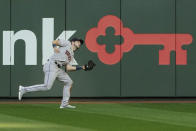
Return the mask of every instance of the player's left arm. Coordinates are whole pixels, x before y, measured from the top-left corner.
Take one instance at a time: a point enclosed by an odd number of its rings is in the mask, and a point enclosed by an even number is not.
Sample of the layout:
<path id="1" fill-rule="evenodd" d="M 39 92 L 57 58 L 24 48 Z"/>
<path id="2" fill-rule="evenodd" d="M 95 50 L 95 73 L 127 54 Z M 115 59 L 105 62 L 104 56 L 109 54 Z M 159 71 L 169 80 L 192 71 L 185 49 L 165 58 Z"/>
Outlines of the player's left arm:
<path id="1" fill-rule="evenodd" d="M 89 60 L 88 63 L 82 66 L 76 65 L 78 66 L 74 66 L 67 64 L 66 67 L 66 71 L 75 71 L 82 70 L 89 71 L 93 69 L 96 65 L 92 60 Z"/>
<path id="2" fill-rule="evenodd" d="M 66 68 L 66 71 L 72 71 L 85 70 L 85 66 L 77 66 L 79 65 L 75 66 L 74 66 L 67 64 L 65 68 Z"/>

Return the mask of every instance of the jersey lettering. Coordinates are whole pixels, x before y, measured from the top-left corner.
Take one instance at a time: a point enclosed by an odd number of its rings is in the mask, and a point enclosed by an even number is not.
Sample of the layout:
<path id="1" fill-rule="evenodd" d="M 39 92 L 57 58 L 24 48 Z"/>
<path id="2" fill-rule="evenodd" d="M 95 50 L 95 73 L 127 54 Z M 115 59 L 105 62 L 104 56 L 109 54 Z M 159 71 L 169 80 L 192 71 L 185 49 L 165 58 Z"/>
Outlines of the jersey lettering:
<path id="1" fill-rule="evenodd" d="M 66 50 L 65 54 L 67 55 L 69 63 L 71 60 L 71 56 L 70 52 Z"/>

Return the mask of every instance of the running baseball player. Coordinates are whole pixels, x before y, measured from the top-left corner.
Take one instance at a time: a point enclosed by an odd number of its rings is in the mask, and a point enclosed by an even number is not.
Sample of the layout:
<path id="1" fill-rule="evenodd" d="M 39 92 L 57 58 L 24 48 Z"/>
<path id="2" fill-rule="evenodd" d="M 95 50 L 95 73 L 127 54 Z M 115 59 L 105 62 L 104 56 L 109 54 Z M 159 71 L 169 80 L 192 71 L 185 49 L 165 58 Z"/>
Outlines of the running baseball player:
<path id="1" fill-rule="evenodd" d="M 74 38 L 70 41 L 66 41 L 61 39 L 55 40 L 52 42 L 53 50 L 54 48 L 54 53 L 46 63 L 44 64 L 43 69 L 45 76 L 44 80 L 44 84 L 29 86 L 25 87 L 20 85 L 19 88 L 18 99 L 21 100 L 23 95 L 26 93 L 30 92 L 41 91 L 46 91 L 51 89 L 56 78 L 64 83 L 63 93 L 63 97 L 61 103 L 60 108 L 76 108 L 76 107 L 69 104 L 70 94 L 73 82 L 72 80 L 67 73 L 67 71 L 74 71 L 83 70 L 87 71 L 91 70 L 95 67 L 95 63 L 92 60 L 88 61 L 88 63 L 82 66 L 77 65 L 75 66 L 72 64 L 74 60 L 75 62 L 74 56 L 74 52 L 79 49 L 82 44 L 83 44 L 83 40 L 82 39 Z"/>

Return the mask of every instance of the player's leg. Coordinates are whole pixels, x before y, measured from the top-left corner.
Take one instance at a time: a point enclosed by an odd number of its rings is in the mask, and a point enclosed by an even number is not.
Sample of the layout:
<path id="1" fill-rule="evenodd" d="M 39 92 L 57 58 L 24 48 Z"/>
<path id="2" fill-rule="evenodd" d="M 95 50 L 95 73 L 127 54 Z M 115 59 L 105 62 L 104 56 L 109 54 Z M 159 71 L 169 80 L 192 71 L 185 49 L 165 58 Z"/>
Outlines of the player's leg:
<path id="1" fill-rule="evenodd" d="M 42 91 L 46 91 L 51 89 L 54 82 L 56 78 L 56 74 L 58 73 L 54 72 L 45 72 L 45 75 L 44 84 L 35 85 L 31 86 L 24 87 L 24 91 L 27 92 Z"/>
<path id="2" fill-rule="evenodd" d="M 63 96 L 60 108 L 75 108 L 75 106 L 73 106 L 69 105 L 69 102 L 71 91 L 72 86 L 73 82 L 69 76 L 65 71 L 61 70 L 57 76 L 59 81 L 62 81 L 64 83 L 63 92 Z"/>
<path id="3" fill-rule="evenodd" d="M 58 70 L 54 68 L 56 68 L 55 66 L 57 65 L 53 65 L 52 63 L 47 65 L 45 66 L 47 67 L 44 67 L 45 78 L 44 79 L 44 84 L 42 84 L 30 86 L 25 87 L 21 86 L 19 88 L 19 94 L 18 96 L 20 101 L 23 95 L 24 94 L 29 92 L 42 91 L 46 91 L 51 89 L 54 82 L 57 76 L 57 72 Z M 46 69 L 47 68 L 49 69 Z"/>

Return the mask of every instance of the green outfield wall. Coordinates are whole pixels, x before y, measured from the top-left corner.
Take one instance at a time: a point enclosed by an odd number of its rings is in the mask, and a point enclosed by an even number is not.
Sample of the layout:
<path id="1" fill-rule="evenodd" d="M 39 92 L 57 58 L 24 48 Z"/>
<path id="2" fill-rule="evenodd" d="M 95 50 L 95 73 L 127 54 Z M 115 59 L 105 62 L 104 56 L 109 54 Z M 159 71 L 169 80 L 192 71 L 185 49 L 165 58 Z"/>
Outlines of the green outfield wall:
<path id="1" fill-rule="evenodd" d="M 0 76 L 1 85 L 0 88 L 0 97 L 16 97 L 18 93 L 18 86 L 21 85 L 27 86 L 37 84 L 42 84 L 44 79 L 44 75 L 42 67 L 53 51 L 51 44 L 52 40 L 59 38 L 67 39 L 68 40 L 75 37 L 81 38 L 85 40 L 85 44 L 75 54 L 76 61 L 81 65 L 86 63 L 90 59 L 94 60 L 97 66 L 93 71 L 87 72 L 81 71 L 68 73 L 74 82 L 72 90 L 72 97 L 196 97 L 196 44 L 195 40 L 196 36 L 196 25 L 195 8 L 196 0 L 0 0 Z M 55 97 L 62 96 L 63 83 L 56 81 L 53 87 L 50 91 L 44 92 L 28 93 L 25 97 Z"/>

